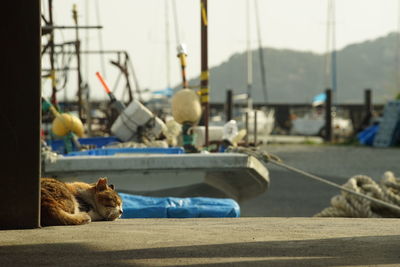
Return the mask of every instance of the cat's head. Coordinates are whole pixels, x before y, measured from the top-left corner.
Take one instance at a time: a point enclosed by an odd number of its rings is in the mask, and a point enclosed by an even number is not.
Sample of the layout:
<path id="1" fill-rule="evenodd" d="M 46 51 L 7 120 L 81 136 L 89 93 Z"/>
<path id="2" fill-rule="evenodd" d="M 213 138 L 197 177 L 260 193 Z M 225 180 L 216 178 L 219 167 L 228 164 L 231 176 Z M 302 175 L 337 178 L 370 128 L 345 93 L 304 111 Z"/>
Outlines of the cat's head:
<path id="1" fill-rule="evenodd" d="M 122 206 L 122 199 L 114 189 L 114 185 L 107 185 L 107 178 L 100 178 L 95 185 L 95 197 L 97 212 L 106 220 L 115 220 L 121 217 L 123 211 Z"/>

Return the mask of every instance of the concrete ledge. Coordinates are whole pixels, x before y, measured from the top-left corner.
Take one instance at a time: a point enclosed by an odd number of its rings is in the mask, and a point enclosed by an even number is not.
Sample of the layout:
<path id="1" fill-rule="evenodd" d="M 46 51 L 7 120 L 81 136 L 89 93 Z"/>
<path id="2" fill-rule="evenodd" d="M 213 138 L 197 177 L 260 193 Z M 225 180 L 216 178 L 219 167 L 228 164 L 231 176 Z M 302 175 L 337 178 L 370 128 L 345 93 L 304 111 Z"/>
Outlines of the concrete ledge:
<path id="1" fill-rule="evenodd" d="M 400 266 L 400 234 L 399 219 L 315 218 L 229 218 L 224 219 L 138 219 L 120 220 L 113 222 L 96 222 L 82 226 L 50 227 L 32 230 L 20 230 L 0 231 L 0 266 L 7 266 L 170 266 L 238 265 L 249 266 L 396 266 Z"/>

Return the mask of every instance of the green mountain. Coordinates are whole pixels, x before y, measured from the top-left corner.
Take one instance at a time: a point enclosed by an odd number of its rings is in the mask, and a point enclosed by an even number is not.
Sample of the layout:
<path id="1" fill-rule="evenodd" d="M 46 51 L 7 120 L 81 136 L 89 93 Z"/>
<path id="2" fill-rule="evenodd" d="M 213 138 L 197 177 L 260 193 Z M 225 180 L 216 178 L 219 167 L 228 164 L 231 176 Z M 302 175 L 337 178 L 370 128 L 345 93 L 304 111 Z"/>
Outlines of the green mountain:
<path id="1" fill-rule="evenodd" d="M 398 34 L 392 33 L 384 37 L 361 43 L 350 45 L 337 52 L 337 103 L 363 103 L 363 89 L 372 88 L 373 100 L 376 103 L 383 103 L 388 99 L 393 99 L 400 89 L 396 89 L 396 71 L 400 71 L 397 65 Z M 313 97 L 325 90 L 324 71 L 325 54 L 266 48 L 263 49 L 266 72 L 267 88 L 267 98 L 269 103 L 310 103 Z M 225 101 L 227 89 L 232 89 L 235 94 L 245 93 L 247 85 L 247 69 L 246 65 L 247 59 L 246 53 L 238 53 L 233 55 L 225 62 L 210 69 L 210 102 L 215 103 L 220 103 Z M 255 103 L 264 103 L 264 96 L 262 86 L 258 50 L 253 50 L 253 98 Z M 199 85 L 199 78 L 188 81 L 192 85 Z"/>

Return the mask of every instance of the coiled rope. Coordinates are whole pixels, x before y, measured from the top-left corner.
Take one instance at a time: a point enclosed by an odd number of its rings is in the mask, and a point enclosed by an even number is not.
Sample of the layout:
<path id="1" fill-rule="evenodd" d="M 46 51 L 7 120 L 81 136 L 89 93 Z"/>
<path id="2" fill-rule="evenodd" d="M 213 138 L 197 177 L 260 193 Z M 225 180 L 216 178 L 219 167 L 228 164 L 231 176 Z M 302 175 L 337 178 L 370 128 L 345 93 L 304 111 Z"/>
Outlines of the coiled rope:
<path id="1" fill-rule="evenodd" d="M 332 206 L 327 208 L 314 216 L 319 217 L 359 217 L 366 218 L 389 217 L 400 217 L 400 179 L 396 178 L 393 173 L 389 171 L 385 173 L 379 186 L 374 180 L 367 176 L 359 175 L 350 178 L 348 182 L 342 186 L 323 178 L 309 173 L 286 164 L 278 157 L 270 153 L 261 151 L 256 148 L 240 147 L 229 147 L 226 152 L 243 153 L 254 157 L 265 163 L 271 163 L 325 184 L 337 188 L 341 190 L 341 194 L 332 198 L 331 203 Z"/>
<path id="2" fill-rule="evenodd" d="M 378 203 L 372 202 L 365 198 L 358 197 L 342 190 L 341 194 L 334 196 L 331 200 L 331 206 L 314 215 L 316 217 L 346 217 L 369 218 L 396 217 L 400 217 L 400 212 L 391 209 Z M 392 172 L 388 171 L 384 173 L 384 174 L 379 184 L 369 177 L 362 175 L 357 175 L 350 178 L 343 186 L 344 187 L 349 189 L 394 205 L 400 206 L 400 179 L 396 178 Z"/>

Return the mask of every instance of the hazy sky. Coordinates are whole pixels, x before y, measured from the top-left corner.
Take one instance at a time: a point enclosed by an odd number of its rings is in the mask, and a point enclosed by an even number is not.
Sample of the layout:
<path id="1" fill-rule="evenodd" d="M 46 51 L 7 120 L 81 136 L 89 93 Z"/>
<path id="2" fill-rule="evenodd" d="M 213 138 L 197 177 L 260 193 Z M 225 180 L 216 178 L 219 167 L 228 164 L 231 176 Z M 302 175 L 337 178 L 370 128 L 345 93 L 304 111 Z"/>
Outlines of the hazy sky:
<path id="1" fill-rule="evenodd" d="M 57 25 L 72 25 L 72 4 L 76 3 L 78 8 L 80 24 L 96 25 L 100 23 L 104 28 L 101 33 L 105 49 L 127 50 L 132 60 L 141 88 L 149 88 L 153 91 L 167 87 L 166 56 L 167 39 L 166 34 L 166 20 L 165 1 L 169 3 L 169 30 L 170 49 L 168 53 L 171 71 L 170 78 L 173 87 L 181 81 L 179 63 L 176 53 L 176 43 L 172 7 L 173 0 L 54 0 L 54 20 Z M 320 53 L 326 52 L 327 0 L 258 0 L 261 33 L 263 46 L 277 48 L 283 48 Z M 336 45 L 338 49 L 350 44 L 380 37 L 398 29 L 398 0 L 336 0 Z M 209 18 L 209 68 L 229 59 L 233 53 L 246 51 L 246 3 L 250 2 L 251 22 L 251 41 L 253 49 L 257 48 L 257 41 L 254 5 L 254 0 L 208 0 Z M 189 78 L 198 76 L 200 72 L 200 0 L 176 0 L 177 16 L 180 41 L 188 45 L 188 59 L 187 74 Z M 92 90 L 92 95 L 99 97 L 106 97 L 94 75 L 97 70 L 101 71 L 100 56 L 83 57 L 84 71 L 84 80 L 89 80 Z M 91 30 L 87 38 L 85 31 L 81 32 L 83 48 L 99 49 L 99 32 Z M 107 57 L 106 74 L 109 85 L 114 85 L 116 68 L 108 63 L 111 58 Z M 56 31 L 56 37 L 58 41 L 74 39 L 73 30 Z M 47 1 L 42 0 L 42 7 L 46 15 Z M 44 86 L 44 95 L 48 94 L 49 81 Z M 76 92 L 76 84 L 72 84 L 70 91 Z M 96 1 L 99 9 L 96 14 Z"/>

